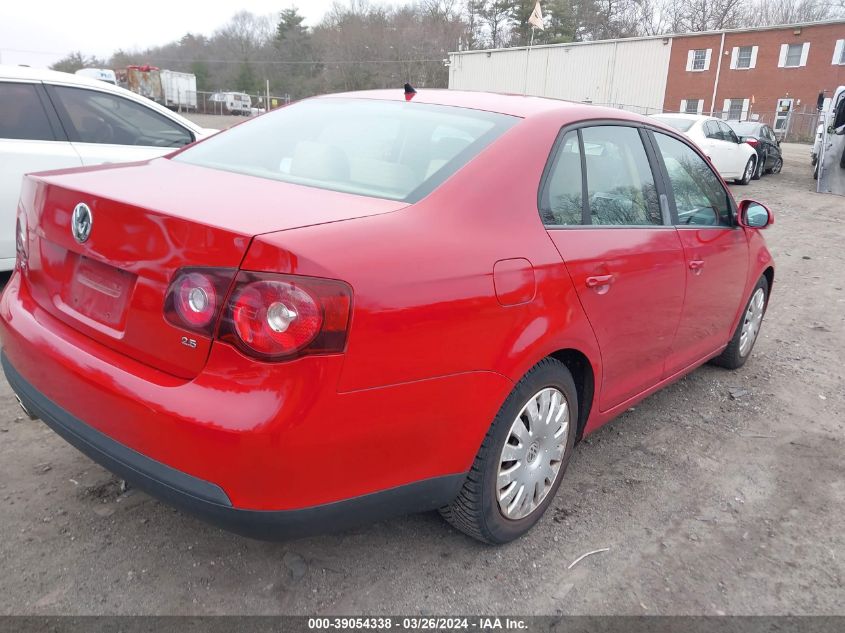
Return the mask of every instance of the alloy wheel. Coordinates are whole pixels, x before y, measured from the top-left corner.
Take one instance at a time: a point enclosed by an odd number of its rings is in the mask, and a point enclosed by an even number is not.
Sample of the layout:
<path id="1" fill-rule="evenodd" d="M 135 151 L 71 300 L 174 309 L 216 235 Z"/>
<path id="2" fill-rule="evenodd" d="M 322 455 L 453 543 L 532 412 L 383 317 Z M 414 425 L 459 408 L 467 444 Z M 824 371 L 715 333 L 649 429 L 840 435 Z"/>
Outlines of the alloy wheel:
<path id="1" fill-rule="evenodd" d="M 765 293 L 763 288 L 758 288 L 752 297 L 745 314 L 740 337 L 739 352 L 742 357 L 746 356 L 750 351 L 759 332 L 764 312 L 765 304 Z"/>
<path id="2" fill-rule="evenodd" d="M 749 159 L 746 168 L 744 176 L 744 181 L 748 181 L 751 179 L 754 172 L 756 163 L 753 159 Z"/>
<path id="3" fill-rule="evenodd" d="M 566 449 L 570 425 L 570 412 L 566 396 L 559 390 L 551 387 L 542 389 L 529 399 L 513 422 L 500 455 L 496 484 L 496 496 L 501 513 L 506 519 L 517 520 L 527 517 L 545 500 L 559 475 L 562 462 Z"/>

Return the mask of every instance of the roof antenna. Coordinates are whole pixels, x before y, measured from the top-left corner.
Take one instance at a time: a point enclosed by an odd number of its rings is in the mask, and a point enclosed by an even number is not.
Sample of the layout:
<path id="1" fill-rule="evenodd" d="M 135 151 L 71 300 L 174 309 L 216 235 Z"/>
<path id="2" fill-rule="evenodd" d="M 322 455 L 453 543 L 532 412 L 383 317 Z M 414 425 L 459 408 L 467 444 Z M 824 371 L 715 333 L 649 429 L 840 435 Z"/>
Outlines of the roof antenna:
<path id="1" fill-rule="evenodd" d="M 416 89 L 409 83 L 404 83 L 404 93 L 406 101 L 411 101 L 417 93 Z"/>

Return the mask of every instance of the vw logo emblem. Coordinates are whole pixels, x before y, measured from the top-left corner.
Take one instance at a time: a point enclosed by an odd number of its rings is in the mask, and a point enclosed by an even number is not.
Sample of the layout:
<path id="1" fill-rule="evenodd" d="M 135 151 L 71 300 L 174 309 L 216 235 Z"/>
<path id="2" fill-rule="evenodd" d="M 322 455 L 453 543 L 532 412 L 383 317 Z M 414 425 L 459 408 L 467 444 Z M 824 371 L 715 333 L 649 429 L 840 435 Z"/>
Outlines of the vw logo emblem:
<path id="1" fill-rule="evenodd" d="M 92 229 L 93 217 L 90 208 L 84 203 L 78 203 L 73 211 L 71 221 L 71 228 L 73 236 L 78 243 L 84 243 L 89 237 Z"/>
<path id="2" fill-rule="evenodd" d="M 534 441 L 528 448 L 526 456 L 526 461 L 531 464 L 537 457 L 540 451 L 540 447 L 538 442 Z"/>

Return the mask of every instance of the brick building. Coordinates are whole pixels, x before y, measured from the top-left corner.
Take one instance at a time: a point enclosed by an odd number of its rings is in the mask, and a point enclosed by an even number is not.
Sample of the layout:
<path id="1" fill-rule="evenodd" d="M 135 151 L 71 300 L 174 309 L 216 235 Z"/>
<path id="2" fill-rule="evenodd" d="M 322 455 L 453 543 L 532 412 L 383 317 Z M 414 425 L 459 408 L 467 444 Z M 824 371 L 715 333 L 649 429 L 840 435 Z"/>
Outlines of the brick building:
<path id="1" fill-rule="evenodd" d="M 818 93 L 823 92 L 830 97 L 837 86 L 845 84 L 845 21 L 837 21 L 673 36 L 664 102 L 664 110 L 703 113 L 733 119 L 759 119 L 771 125 L 781 136 L 789 130 L 793 137 L 806 137 L 814 125 Z"/>

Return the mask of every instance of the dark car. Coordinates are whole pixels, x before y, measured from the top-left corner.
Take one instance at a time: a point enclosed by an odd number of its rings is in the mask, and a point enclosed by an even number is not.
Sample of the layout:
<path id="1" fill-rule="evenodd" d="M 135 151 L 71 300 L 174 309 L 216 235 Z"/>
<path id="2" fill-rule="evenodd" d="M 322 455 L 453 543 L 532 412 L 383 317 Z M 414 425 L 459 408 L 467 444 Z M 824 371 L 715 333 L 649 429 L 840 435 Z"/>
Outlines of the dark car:
<path id="1" fill-rule="evenodd" d="M 766 124 L 752 121 L 726 121 L 727 125 L 731 127 L 741 140 L 756 148 L 758 160 L 753 179 L 759 179 L 764 173 L 777 174 L 782 170 L 783 162 L 779 143 L 772 128 Z"/>

